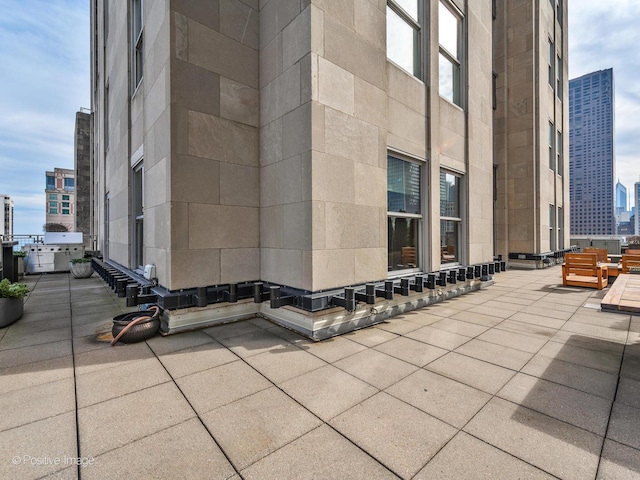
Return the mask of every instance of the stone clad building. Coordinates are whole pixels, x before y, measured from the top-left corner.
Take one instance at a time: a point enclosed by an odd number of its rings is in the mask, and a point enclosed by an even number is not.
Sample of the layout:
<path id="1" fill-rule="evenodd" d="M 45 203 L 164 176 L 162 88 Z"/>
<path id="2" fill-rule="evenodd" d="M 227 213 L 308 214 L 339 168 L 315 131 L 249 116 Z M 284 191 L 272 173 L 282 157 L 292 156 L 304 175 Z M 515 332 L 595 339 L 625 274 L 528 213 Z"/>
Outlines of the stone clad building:
<path id="1" fill-rule="evenodd" d="M 259 313 L 317 338 L 375 321 L 368 308 L 359 313 L 321 315 L 336 305 L 324 292 L 434 272 L 491 262 L 514 249 L 536 254 L 552 249 L 547 240 L 510 244 L 521 236 L 549 228 L 547 216 L 538 210 L 549 198 L 549 181 L 563 183 L 547 172 L 524 190 L 518 183 L 522 170 L 512 172 L 510 156 L 518 157 L 519 168 L 535 168 L 546 146 L 547 120 L 533 104 L 549 101 L 536 76 L 548 51 L 537 30 L 553 18 L 557 7 L 550 2 L 516 1 L 522 8 L 500 0 L 128 0 L 92 0 L 92 60 L 94 232 L 107 262 L 134 273 L 153 263 L 159 293 L 185 309 L 169 309 L 166 332 Z M 257 281 L 279 286 L 298 308 L 271 309 L 248 300 L 232 304 L 219 290 L 236 283 L 241 290 Z M 510 114 L 524 100 L 532 118 L 512 120 Z M 522 203 L 527 203 L 529 224 L 510 231 L 512 218 L 523 219 Z M 519 39 L 518 21 L 534 18 L 530 26 L 536 32 Z M 545 194 L 532 205 L 521 195 L 540 189 Z M 512 42 L 529 51 L 514 56 Z M 508 125 L 514 122 L 527 131 L 518 133 Z M 207 300 L 194 307 L 207 286 Z M 517 100 L 508 82 L 518 86 Z M 467 288 L 479 286 L 469 279 Z"/>

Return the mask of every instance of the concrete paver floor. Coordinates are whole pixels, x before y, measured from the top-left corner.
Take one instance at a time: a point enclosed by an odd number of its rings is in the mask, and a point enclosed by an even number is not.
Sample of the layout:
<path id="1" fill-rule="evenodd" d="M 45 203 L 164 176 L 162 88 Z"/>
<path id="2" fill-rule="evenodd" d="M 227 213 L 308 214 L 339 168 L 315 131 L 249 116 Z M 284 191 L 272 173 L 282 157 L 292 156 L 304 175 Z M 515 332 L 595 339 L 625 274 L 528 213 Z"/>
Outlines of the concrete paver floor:
<path id="1" fill-rule="evenodd" d="M 496 275 L 493 287 L 393 318 L 383 324 L 316 344 L 261 318 L 114 347 L 95 341 L 95 332 L 127 308 L 99 278 L 75 279 L 64 273 L 26 277 L 31 289 L 22 320 L 0 331 L 0 478 L 126 479 L 171 478 L 236 479 L 510 478 L 621 479 L 640 477 L 640 317 L 598 310 L 604 292 L 561 286 L 560 266 L 538 271 L 512 270 Z"/>

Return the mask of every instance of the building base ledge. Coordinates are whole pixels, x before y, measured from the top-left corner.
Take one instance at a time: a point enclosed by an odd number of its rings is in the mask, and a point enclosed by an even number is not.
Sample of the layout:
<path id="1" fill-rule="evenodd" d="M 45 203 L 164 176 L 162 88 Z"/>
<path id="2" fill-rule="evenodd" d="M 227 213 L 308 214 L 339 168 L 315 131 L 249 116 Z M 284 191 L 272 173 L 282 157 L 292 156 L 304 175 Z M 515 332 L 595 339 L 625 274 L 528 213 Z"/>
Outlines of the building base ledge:
<path id="1" fill-rule="evenodd" d="M 310 312 L 290 306 L 271 308 L 269 302 L 255 303 L 250 299 L 242 300 L 235 303 L 214 304 L 203 307 L 194 307 L 175 310 L 165 310 L 162 315 L 161 333 L 165 335 L 205 328 L 258 317 L 264 318 L 316 341 L 322 340 L 380 323 L 397 315 L 469 293 L 491 285 L 495 282 L 491 279 L 484 281 L 475 279 L 418 293 L 413 291 L 407 296 L 396 295 L 393 300 L 381 300 L 372 305 L 358 302 L 356 309 L 351 312 L 339 307 L 316 312 Z"/>

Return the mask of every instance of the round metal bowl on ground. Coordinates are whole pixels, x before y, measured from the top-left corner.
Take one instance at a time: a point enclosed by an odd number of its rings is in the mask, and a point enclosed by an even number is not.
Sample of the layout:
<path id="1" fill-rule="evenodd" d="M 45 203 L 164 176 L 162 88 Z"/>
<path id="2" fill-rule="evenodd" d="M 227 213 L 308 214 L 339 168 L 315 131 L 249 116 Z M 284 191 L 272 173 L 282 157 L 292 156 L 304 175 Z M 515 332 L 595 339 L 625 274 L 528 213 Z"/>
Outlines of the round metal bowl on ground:
<path id="1" fill-rule="evenodd" d="M 122 335 L 118 341 L 125 343 L 137 343 L 148 339 L 157 334 L 160 328 L 160 320 L 159 316 L 153 316 L 156 312 L 152 310 L 147 310 L 119 315 L 113 318 L 112 334 L 115 339 L 122 330 L 133 321 L 140 317 L 151 317 L 137 322 Z"/>

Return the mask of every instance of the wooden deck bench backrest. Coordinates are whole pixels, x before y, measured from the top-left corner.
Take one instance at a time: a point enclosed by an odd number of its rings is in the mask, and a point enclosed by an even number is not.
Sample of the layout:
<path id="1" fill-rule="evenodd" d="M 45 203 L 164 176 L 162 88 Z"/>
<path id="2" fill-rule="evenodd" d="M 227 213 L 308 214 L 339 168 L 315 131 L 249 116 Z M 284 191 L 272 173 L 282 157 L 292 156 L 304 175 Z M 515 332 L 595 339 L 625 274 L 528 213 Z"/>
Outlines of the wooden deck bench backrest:
<path id="1" fill-rule="evenodd" d="M 599 262 L 606 263 L 610 263 L 610 260 L 608 256 L 608 252 L 607 249 L 587 247 L 583 249 L 583 253 L 592 253 L 596 254 L 598 263 Z"/>
<path id="2" fill-rule="evenodd" d="M 623 254 L 621 262 L 622 268 L 622 273 L 630 273 L 630 267 L 640 267 L 640 254 Z"/>
<path id="3" fill-rule="evenodd" d="M 563 285 L 591 287 L 602 289 L 608 285 L 608 271 L 607 266 L 598 263 L 598 259 L 595 253 L 569 253 L 565 255 L 565 262 L 562 267 Z"/>

